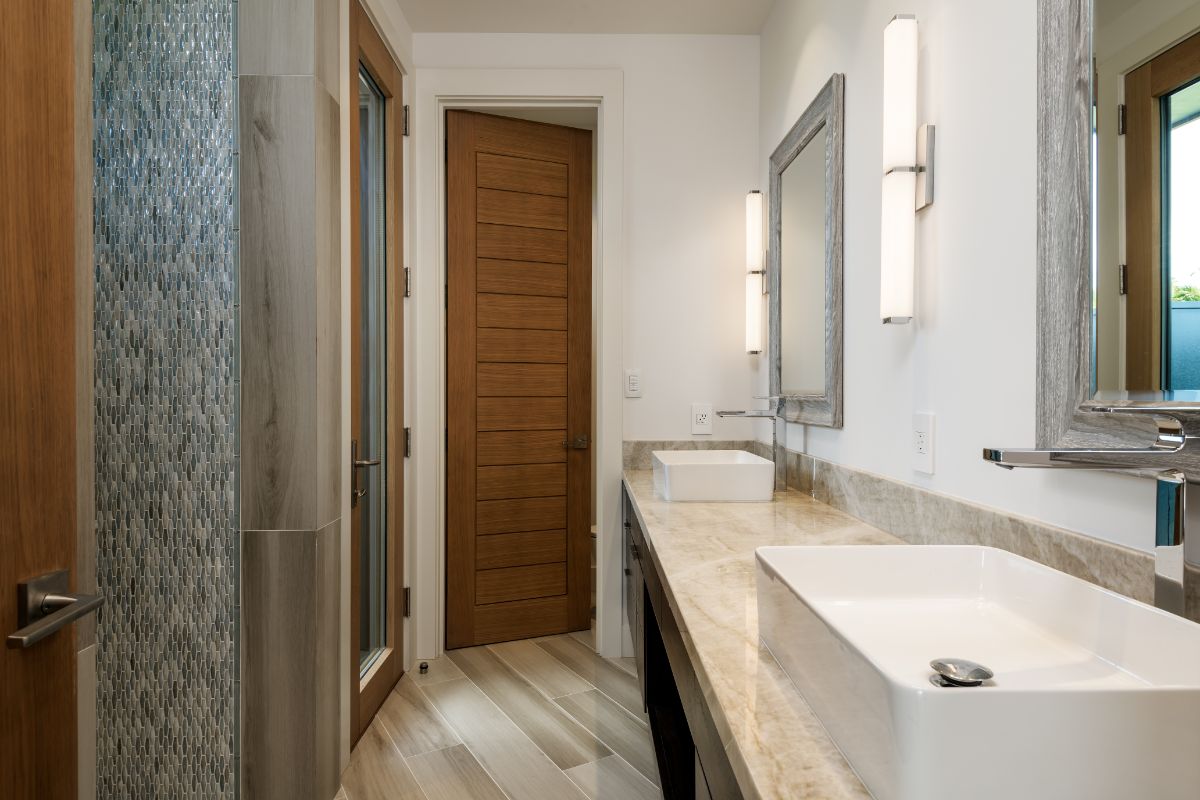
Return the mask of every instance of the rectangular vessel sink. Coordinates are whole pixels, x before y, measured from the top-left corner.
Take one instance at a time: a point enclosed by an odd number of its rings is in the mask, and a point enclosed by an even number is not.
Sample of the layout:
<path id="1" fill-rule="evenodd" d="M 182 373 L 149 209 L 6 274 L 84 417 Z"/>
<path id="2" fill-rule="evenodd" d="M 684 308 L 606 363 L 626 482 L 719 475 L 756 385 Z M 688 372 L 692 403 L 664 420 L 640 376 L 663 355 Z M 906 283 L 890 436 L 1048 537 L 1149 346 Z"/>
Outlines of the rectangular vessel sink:
<path id="1" fill-rule="evenodd" d="M 959 546 L 849 546 L 845 547 L 765 547 L 756 551 L 760 635 L 876 800 L 1193 800 L 1200 796 L 1200 626 L 1023 558 L 994 548 Z M 989 667 L 995 677 L 976 687 L 935 687 L 931 659 L 962 658 Z"/>
<path id="2" fill-rule="evenodd" d="M 736 450 L 713 450 L 699 451 L 682 450 L 678 451 L 652 451 L 655 488 L 667 501 L 680 502 L 766 502 L 772 500 L 774 481 L 774 464 L 768 460 L 744 451 Z"/>

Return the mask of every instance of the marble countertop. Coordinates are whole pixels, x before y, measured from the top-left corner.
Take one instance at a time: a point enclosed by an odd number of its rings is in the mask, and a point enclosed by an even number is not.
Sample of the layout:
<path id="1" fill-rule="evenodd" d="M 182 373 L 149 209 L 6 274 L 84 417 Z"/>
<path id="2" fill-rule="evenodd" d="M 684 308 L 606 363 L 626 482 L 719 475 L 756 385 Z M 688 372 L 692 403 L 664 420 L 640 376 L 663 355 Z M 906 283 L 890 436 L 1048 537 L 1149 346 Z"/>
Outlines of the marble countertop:
<path id="1" fill-rule="evenodd" d="M 667 503 L 654 490 L 651 470 L 626 470 L 624 479 L 646 538 L 646 545 L 662 579 L 665 591 L 744 798 L 803 798 L 807 800 L 870 800 L 870 795 L 850 768 L 796 688 L 759 641 L 754 550 L 764 545 L 845 545 L 902 544 L 899 539 L 794 490 L 776 493 L 773 503 Z"/>

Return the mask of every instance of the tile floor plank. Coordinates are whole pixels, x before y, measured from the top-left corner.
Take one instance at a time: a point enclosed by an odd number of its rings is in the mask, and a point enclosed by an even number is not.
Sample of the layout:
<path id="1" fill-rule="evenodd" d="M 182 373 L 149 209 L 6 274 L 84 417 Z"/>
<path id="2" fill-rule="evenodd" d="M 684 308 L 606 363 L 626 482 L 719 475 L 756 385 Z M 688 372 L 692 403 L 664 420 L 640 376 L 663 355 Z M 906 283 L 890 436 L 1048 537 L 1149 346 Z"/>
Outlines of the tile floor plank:
<path id="1" fill-rule="evenodd" d="M 458 745 L 447 748 L 428 752 L 408 758 L 408 763 L 418 782 L 430 800 L 507 800 L 505 795 L 479 763 L 466 746 Z"/>
<path id="2" fill-rule="evenodd" d="M 384 727 L 401 753 L 407 757 L 460 744 L 459 738 L 432 706 L 416 683 L 406 674 L 399 682 L 380 708 L 377 719 Z"/>
<path id="3" fill-rule="evenodd" d="M 428 670 L 424 675 L 420 674 L 419 666 L 420 662 L 415 662 L 412 669 L 406 675 L 411 677 L 415 683 L 422 686 L 465 677 L 455 664 L 446 656 L 440 658 L 427 660 Z"/>
<path id="4" fill-rule="evenodd" d="M 451 651 L 450 656 L 454 663 L 562 770 L 611 755 L 611 751 L 586 729 L 514 671 L 486 646 Z"/>
<path id="5" fill-rule="evenodd" d="M 521 640 L 491 645 L 488 648 L 549 698 L 555 698 L 588 690 L 592 686 L 531 640 Z"/>
<path id="6" fill-rule="evenodd" d="M 611 756 L 598 762 L 582 765 L 567 771 L 567 775 L 580 787 L 590 800 L 662 800 L 663 795 L 658 787 L 648 781 L 636 770 L 618 756 Z"/>
<path id="7" fill-rule="evenodd" d="M 636 677 L 597 655 L 576 639 L 570 636 L 539 639 L 537 644 L 634 715 L 640 720 L 647 721 L 642 709 L 642 699 Z"/>
<path id="8" fill-rule="evenodd" d="M 648 780 L 657 785 L 659 781 L 656 758 L 649 728 L 622 708 L 603 693 L 594 690 L 558 698 L 555 702 L 570 714 L 615 753 L 620 756 Z"/>
<path id="9" fill-rule="evenodd" d="M 454 728 L 479 762 L 511 800 L 581 800 L 585 797 L 572 781 L 506 716 L 469 679 L 458 679 L 429 685 L 423 688 L 430 700 Z"/>
<path id="10" fill-rule="evenodd" d="M 351 800 L 427 800 L 404 760 L 384 729 L 376 722 L 369 726 L 354 749 L 348 766 L 342 777 L 344 790 Z"/>

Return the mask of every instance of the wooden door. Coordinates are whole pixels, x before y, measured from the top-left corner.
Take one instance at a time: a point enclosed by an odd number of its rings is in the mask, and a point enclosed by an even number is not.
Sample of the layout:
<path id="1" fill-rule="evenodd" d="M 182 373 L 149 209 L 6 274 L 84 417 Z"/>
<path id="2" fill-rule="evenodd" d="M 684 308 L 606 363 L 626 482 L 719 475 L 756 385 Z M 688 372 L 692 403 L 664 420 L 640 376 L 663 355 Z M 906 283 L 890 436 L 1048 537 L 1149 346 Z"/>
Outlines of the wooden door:
<path id="1" fill-rule="evenodd" d="M 0 630 L 6 637 L 18 630 L 17 582 L 54 571 L 74 569 L 76 548 L 75 267 L 73 0 L 6 0 L 0 3 L 0 198 L 0 443 Z M 28 647 L 0 649 L 0 798 L 75 799 L 77 789 L 75 643 L 71 625 Z"/>
<path id="2" fill-rule="evenodd" d="M 402 207 L 402 73 L 359 1 L 351 2 L 351 98 L 356 102 L 350 115 L 352 280 L 351 361 L 352 495 L 351 536 L 351 731 L 356 742 L 403 673 L 403 618 L 407 613 L 403 583 L 404 420 L 403 411 L 403 299 L 404 293 Z"/>
<path id="3" fill-rule="evenodd" d="M 1156 391 L 1167 389 L 1164 372 L 1165 325 L 1162 311 L 1169 301 L 1170 288 L 1164 280 L 1163 137 L 1163 98 L 1200 78 L 1200 34 L 1195 34 L 1125 76 L 1126 130 L 1125 134 L 1126 318 L 1126 391 Z"/>
<path id="4" fill-rule="evenodd" d="M 446 647 L 455 648 L 588 628 L 590 623 L 591 341 L 592 138 L 589 131 L 459 111 L 447 112 L 447 620 Z"/>

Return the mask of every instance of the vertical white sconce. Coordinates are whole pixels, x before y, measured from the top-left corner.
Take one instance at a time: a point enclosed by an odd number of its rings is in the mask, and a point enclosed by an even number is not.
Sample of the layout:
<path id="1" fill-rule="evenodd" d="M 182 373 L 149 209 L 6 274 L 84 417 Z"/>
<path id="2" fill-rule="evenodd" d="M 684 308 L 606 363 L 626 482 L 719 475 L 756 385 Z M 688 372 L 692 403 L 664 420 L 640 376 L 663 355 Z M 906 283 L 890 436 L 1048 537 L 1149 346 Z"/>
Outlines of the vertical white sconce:
<path id="1" fill-rule="evenodd" d="M 915 213 L 933 202 L 933 164 L 934 126 L 927 125 L 917 130 L 918 25 L 914 15 L 897 15 L 886 27 L 884 37 L 883 111 L 881 257 L 881 298 L 880 314 L 884 324 L 906 324 L 913 318 L 915 267 Z"/>
<path id="2" fill-rule="evenodd" d="M 764 249 L 763 245 L 764 219 L 763 194 L 757 190 L 751 190 L 746 197 L 746 351 L 750 354 L 760 354 L 763 348 L 762 341 L 764 278 Z"/>

